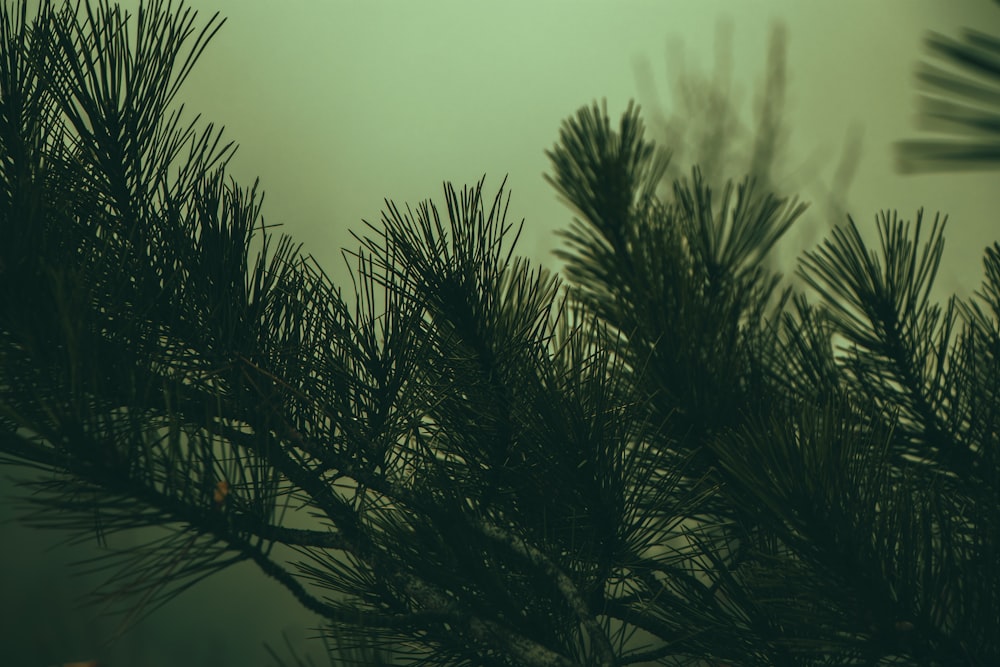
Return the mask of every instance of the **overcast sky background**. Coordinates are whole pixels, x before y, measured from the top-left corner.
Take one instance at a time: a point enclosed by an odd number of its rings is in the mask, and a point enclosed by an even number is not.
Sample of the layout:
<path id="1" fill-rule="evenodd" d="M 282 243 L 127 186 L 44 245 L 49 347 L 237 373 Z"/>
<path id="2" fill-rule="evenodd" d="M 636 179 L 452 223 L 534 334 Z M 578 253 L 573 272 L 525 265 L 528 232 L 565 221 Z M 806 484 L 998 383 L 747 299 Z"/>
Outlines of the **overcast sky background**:
<path id="1" fill-rule="evenodd" d="M 345 277 L 340 247 L 356 245 L 347 230 L 362 228 L 361 219 L 378 222 L 385 198 L 413 205 L 430 196 L 440 203 L 442 180 L 471 185 L 486 175 L 486 193 L 491 198 L 505 175 L 512 195 L 508 221 L 526 220 L 519 252 L 555 267 L 551 252 L 572 216 L 541 177 L 550 168 L 544 153 L 557 139 L 561 122 L 592 101 L 605 98 L 614 125 L 630 99 L 671 112 L 672 75 L 666 54 L 683 53 L 685 71 L 713 75 L 720 21 L 730 27 L 733 83 L 747 124 L 753 126 L 752 99 L 763 82 L 771 25 L 781 20 L 787 28 L 789 167 L 778 167 L 804 180 L 801 198 L 809 202 L 830 179 L 851 126 L 863 128 L 862 155 L 846 203 L 868 239 L 875 240 L 874 215 L 881 209 L 896 209 L 909 220 L 919 207 L 950 214 L 938 294 L 970 294 L 981 282 L 983 248 L 997 239 L 998 172 L 900 176 L 893 169 L 892 141 L 916 137 L 914 66 L 924 55 L 922 37 L 929 28 L 955 37 L 964 25 L 1000 34 L 1000 9 L 987 0 L 896 0 L 831 2 L 647 1 L 384 2 L 205 0 L 194 4 L 204 22 L 216 9 L 229 18 L 180 93 L 189 109 L 226 126 L 226 135 L 241 145 L 229 172 L 245 185 L 259 176 L 266 194 L 264 217 L 303 244 L 338 281 Z M 282 629 L 300 640 L 311 618 L 286 593 L 245 565 L 200 585 L 152 617 L 108 655 L 113 667 L 269 665 L 259 642 L 279 643 Z M 85 548 L 44 550 L 59 538 L 4 524 L 4 543 L 23 545 L 0 566 L 0 654 L 37 658 L 30 665 L 90 657 L 92 648 L 115 627 L 95 623 L 92 611 L 72 611 L 74 596 L 85 589 L 67 579 L 65 562 L 93 552 Z M 782 266 L 790 268 L 798 251 L 819 241 L 834 222 L 815 214 L 782 245 Z M 638 84 L 637 71 L 645 61 L 659 87 L 660 99 L 650 99 Z M 50 647 L 45 655 L 27 652 L 42 644 Z M 182 641 L 191 645 L 190 654 L 176 647 Z M 13 514 L 5 504 L 0 519 Z"/>
<path id="2" fill-rule="evenodd" d="M 918 207 L 950 214 L 943 279 L 968 288 L 979 285 L 982 248 L 995 240 L 987 216 L 997 205 L 996 173 L 907 176 L 894 174 L 891 142 L 916 135 L 914 65 L 923 56 L 922 37 L 928 28 L 956 36 L 961 26 L 1000 26 L 1000 9 L 987 0 L 848 2 L 632 2 L 550 2 L 278 3 L 232 1 L 203 3 L 203 16 L 216 7 L 228 20 L 189 80 L 184 99 L 207 118 L 226 125 L 228 135 L 241 145 L 231 171 L 247 184 L 258 175 L 267 194 L 264 212 L 269 222 L 279 222 L 334 274 L 341 270 L 340 247 L 355 245 L 347 229 L 361 229 L 361 218 L 378 222 L 385 198 L 414 204 L 430 196 L 441 202 L 441 182 L 474 183 L 486 174 L 486 191 L 493 194 L 506 173 L 512 197 L 509 217 L 526 222 L 520 253 L 553 265 L 551 251 L 572 216 L 541 177 L 550 167 L 543 151 L 553 146 L 562 121 L 593 100 L 606 98 L 614 125 L 630 99 L 671 110 L 672 75 L 667 63 L 671 45 L 684 56 L 684 71 L 714 73 L 720 20 L 727 22 L 732 36 L 733 86 L 747 125 L 753 124 L 752 99 L 763 83 L 771 25 L 778 19 L 788 27 L 788 85 L 786 115 L 792 166 L 816 163 L 815 182 L 829 182 L 849 128 L 861 125 L 864 151 L 850 190 L 849 209 L 866 230 L 874 231 L 874 214 L 888 207 L 911 219 Z M 652 70 L 661 98 L 652 100 L 637 84 L 637 64 L 645 61 Z M 810 246 L 823 236 L 800 228 L 783 248 L 790 267 L 801 236 Z M 799 195 L 807 201 L 820 195 L 806 187 Z M 831 221 L 812 219 L 810 223 L 828 228 Z"/>

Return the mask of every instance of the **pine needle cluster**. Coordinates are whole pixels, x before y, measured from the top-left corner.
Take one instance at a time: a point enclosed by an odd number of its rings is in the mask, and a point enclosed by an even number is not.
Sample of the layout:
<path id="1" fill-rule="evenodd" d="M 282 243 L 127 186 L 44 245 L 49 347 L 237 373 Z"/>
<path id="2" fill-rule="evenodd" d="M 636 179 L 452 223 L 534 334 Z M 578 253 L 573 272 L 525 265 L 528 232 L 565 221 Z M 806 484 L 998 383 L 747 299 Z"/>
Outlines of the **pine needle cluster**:
<path id="1" fill-rule="evenodd" d="M 387 206 L 381 220 L 358 233 L 348 298 L 302 249 L 264 224 L 258 187 L 243 188 L 224 175 L 234 145 L 173 106 L 176 92 L 221 21 L 196 27 L 194 11 L 152 1 L 131 18 L 112 5 L 0 11 L 0 445 L 7 462 L 44 471 L 28 484 L 36 511 L 25 520 L 102 539 L 115 532 L 158 527 L 163 540 L 109 555 L 99 565 L 113 571 L 97 598 L 145 614 L 204 577 L 243 559 L 252 561 L 322 619 L 339 660 L 361 664 L 533 667 L 662 665 L 997 664 L 1000 660 L 1000 449 L 1000 244 L 986 250 L 983 288 L 973 299 L 933 303 L 929 295 L 942 253 L 944 220 L 881 214 L 874 248 L 851 218 L 799 263 L 808 293 L 786 286 L 762 261 L 805 206 L 761 191 L 751 179 L 713 191 L 696 170 L 656 196 L 670 157 L 645 138 L 638 109 L 630 106 L 616 127 L 596 103 L 567 120 L 552 150 L 550 182 L 578 215 L 565 234 L 565 279 L 517 257 L 504 183 L 491 198 L 483 181 L 461 189 L 445 184 L 443 205 Z"/>

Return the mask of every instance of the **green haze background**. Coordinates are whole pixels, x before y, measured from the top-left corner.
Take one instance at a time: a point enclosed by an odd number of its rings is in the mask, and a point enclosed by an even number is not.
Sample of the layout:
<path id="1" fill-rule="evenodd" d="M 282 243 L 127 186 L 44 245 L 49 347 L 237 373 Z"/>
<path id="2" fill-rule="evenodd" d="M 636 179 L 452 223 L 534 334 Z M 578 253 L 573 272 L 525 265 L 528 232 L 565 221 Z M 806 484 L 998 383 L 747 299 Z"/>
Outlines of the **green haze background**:
<path id="1" fill-rule="evenodd" d="M 555 143 L 561 121 L 592 100 L 605 98 L 614 123 L 633 97 L 644 106 L 648 130 L 656 137 L 652 109 L 670 116 L 679 108 L 674 83 L 679 72 L 705 80 L 725 75 L 726 49 L 731 55 L 732 99 L 746 128 L 754 127 L 754 98 L 764 83 L 771 28 L 779 20 L 787 29 L 786 157 L 775 166 L 803 200 L 819 202 L 828 193 L 843 146 L 855 127 L 863 131 L 861 154 L 844 204 L 874 240 L 874 215 L 886 207 L 911 220 L 919 207 L 950 215 L 937 295 L 968 295 L 980 285 L 983 248 L 999 238 L 997 171 L 905 176 L 895 174 L 891 142 L 916 136 L 914 66 L 925 56 L 921 40 L 928 29 L 955 36 L 964 25 L 1000 34 L 1000 8 L 987 0 L 854 0 L 838 2 L 688 0 L 573 2 L 567 0 L 372 2 L 285 0 L 197 0 L 200 26 L 216 11 L 229 19 L 192 74 L 180 98 L 206 121 L 221 123 L 241 146 L 229 170 L 244 185 L 259 176 L 267 195 L 263 209 L 267 222 L 294 236 L 340 282 L 348 275 L 339 248 L 356 245 L 348 230 L 379 219 L 384 196 L 401 203 L 440 197 L 442 180 L 471 184 L 486 174 L 486 190 L 493 193 L 506 173 L 511 194 L 510 221 L 526 220 L 519 252 L 554 267 L 551 251 L 572 216 L 541 177 L 549 167 L 543 151 Z M 99 619 L 97 608 L 77 608 L 78 597 L 98 580 L 71 577 L 68 562 L 98 553 L 92 545 L 58 545 L 63 536 L 2 523 L 0 537 L 0 663 L 26 667 L 99 656 L 112 667 L 244 667 L 273 664 L 261 646 L 266 641 L 282 652 L 282 631 L 323 665 L 321 644 L 303 643 L 313 619 L 286 593 L 247 563 L 201 584 L 147 619 L 107 651 L 98 647 L 115 633 L 119 619 Z M 789 273 L 800 251 L 817 243 L 834 223 L 816 205 L 779 249 L 778 265 Z M 15 517 L 9 469 L 0 470 L 0 522 Z M 684 120 L 696 128 L 714 112 Z"/>

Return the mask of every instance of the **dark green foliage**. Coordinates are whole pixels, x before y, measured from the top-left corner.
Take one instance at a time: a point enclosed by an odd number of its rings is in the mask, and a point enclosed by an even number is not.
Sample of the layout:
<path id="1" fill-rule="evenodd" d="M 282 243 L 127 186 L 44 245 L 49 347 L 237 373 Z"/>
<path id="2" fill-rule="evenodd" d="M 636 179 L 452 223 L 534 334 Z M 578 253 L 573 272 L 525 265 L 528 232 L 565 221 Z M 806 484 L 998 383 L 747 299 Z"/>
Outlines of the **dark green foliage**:
<path id="1" fill-rule="evenodd" d="M 323 619 L 334 657 L 369 664 L 548 666 L 654 664 L 993 664 L 1000 661 L 997 419 L 1000 336 L 1000 245 L 987 250 L 985 286 L 976 299 L 939 306 L 928 297 L 940 257 L 944 223 L 915 227 L 883 213 L 878 249 L 867 248 L 852 218 L 800 264 L 800 274 L 820 299 L 785 288 L 763 259 L 805 208 L 746 180 L 714 193 L 696 168 L 666 199 L 656 196 L 668 159 L 645 139 L 637 108 L 629 107 L 616 131 L 601 106 L 585 107 L 563 125 L 549 180 L 580 215 L 565 234 L 567 283 L 515 256 L 504 188 L 485 200 L 483 181 L 460 191 L 446 184 L 444 212 L 430 202 L 404 211 L 392 203 L 358 240 L 350 301 L 286 236 L 275 239 L 260 216 L 260 196 L 224 178 L 230 148 L 212 128 L 199 133 L 166 107 L 217 23 L 194 32 L 191 13 L 153 2 L 131 24 L 106 3 L 82 13 L 44 5 L 35 20 L 4 10 L 0 48 L 2 164 L 0 294 L 0 446 L 8 461 L 54 473 L 32 484 L 35 525 L 76 529 L 82 536 L 158 526 L 165 538 L 126 552 L 109 552 L 109 602 L 128 592 L 131 613 L 147 611 L 201 578 L 238 560 L 251 560 Z"/>
<path id="2" fill-rule="evenodd" d="M 794 242 L 797 247 L 813 244 L 837 222 L 845 218 L 848 191 L 861 155 L 862 135 L 859 125 L 853 126 L 847 135 L 831 182 L 826 186 L 818 182 L 819 151 L 803 163 L 794 163 L 788 149 L 792 132 L 787 122 L 786 102 L 788 98 L 787 53 L 788 29 L 778 20 L 771 27 L 762 84 L 753 97 L 754 120 L 751 132 L 741 121 L 740 93 L 734 88 L 731 19 L 720 20 L 716 40 L 715 70 L 710 78 L 697 71 L 696 65 L 686 69 L 682 52 L 672 50 L 665 65 L 672 76 L 670 95 L 664 99 L 659 95 L 649 66 L 643 62 L 637 69 L 637 81 L 644 96 L 644 116 L 651 120 L 652 134 L 658 144 L 669 147 L 673 156 L 666 168 L 660 192 L 672 192 L 673 183 L 686 177 L 697 167 L 706 186 L 717 192 L 724 191 L 729 180 L 742 180 L 745 176 L 752 180 L 756 195 L 780 197 L 808 192 L 813 201 L 794 227 Z M 760 264 L 766 268 L 774 268 L 778 252 L 762 256 Z M 668 101 L 673 108 L 669 116 L 660 106 Z"/>
<path id="3" fill-rule="evenodd" d="M 902 141 L 897 144 L 897 169 L 903 173 L 957 170 L 1000 169 L 1000 38 L 975 29 L 965 29 L 960 40 L 931 31 L 926 38 L 926 48 L 940 60 L 939 64 L 921 63 L 917 71 L 917 78 L 923 89 L 920 112 L 922 129 L 942 135 L 950 135 L 949 139 L 917 140 Z"/>

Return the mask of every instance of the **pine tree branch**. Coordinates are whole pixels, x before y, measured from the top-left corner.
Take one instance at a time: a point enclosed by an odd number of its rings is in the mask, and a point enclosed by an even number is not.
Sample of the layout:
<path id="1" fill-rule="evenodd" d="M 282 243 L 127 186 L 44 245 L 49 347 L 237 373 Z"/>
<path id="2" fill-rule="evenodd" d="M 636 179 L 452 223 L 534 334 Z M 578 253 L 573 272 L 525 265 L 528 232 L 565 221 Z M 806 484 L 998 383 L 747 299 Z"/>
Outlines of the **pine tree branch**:
<path id="1" fill-rule="evenodd" d="M 542 552 L 525 541 L 494 525 L 479 520 L 475 526 L 484 536 L 501 543 L 515 551 L 541 570 L 552 579 L 589 635 L 592 646 L 596 648 L 601 666 L 612 667 L 617 663 L 609 640 L 589 610 L 588 605 L 573 581 Z"/>

